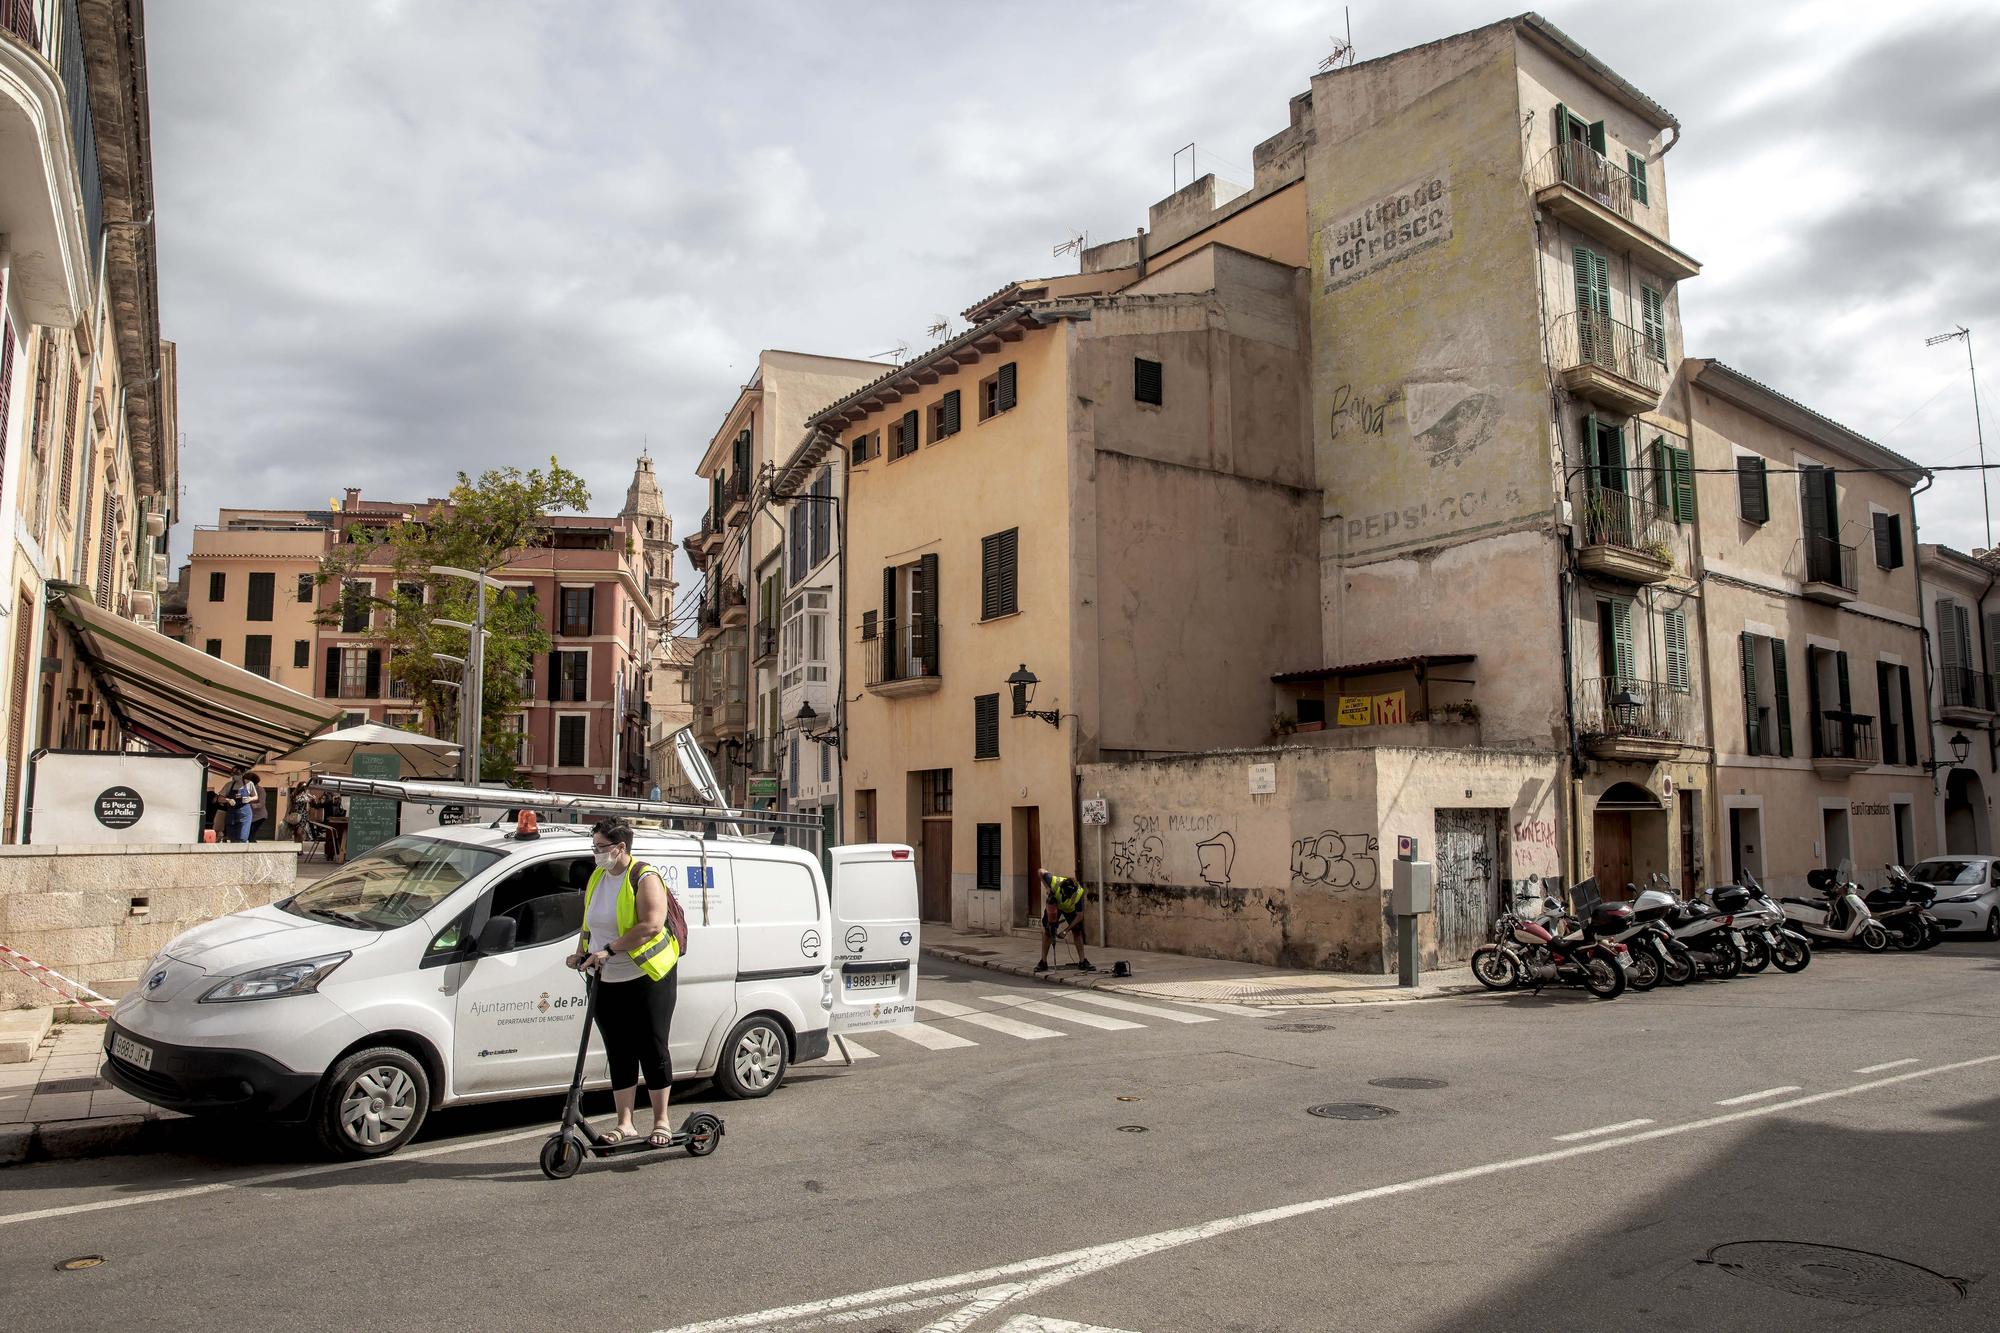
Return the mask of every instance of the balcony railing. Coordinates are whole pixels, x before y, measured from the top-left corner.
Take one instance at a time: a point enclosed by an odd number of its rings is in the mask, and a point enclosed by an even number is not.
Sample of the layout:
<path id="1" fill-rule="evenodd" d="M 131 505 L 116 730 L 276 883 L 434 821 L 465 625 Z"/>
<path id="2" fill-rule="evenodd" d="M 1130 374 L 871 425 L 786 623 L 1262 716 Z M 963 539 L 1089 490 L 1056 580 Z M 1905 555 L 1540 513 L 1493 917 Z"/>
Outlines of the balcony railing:
<path id="1" fill-rule="evenodd" d="M 1669 564 L 1673 561 L 1676 525 L 1666 510 L 1637 496 L 1602 485 L 1593 485 L 1585 499 L 1583 517 L 1584 546 L 1610 546 L 1651 555 Z"/>
<path id="2" fill-rule="evenodd" d="M 1856 591 L 1856 547 L 1839 543 L 1837 539 L 1821 534 L 1808 532 L 1804 539 L 1806 578 L 1807 583 L 1827 584 L 1850 592 Z"/>
<path id="3" fill-rule="evenodd" d="M 758 624 L 755 629 L 753 640 L 753 659 L 760 661 L 777 655 L 779 642 L 779 627 L 769 624 Z"/>
<path id="4" fill-rule="evenodd" d="M 0 0 L 0 27 L 11 32 L 29 46 L 38 49 L 40 44 L 35 15 L 34 0 Z"/>
<path id="5" fill-rule="evenodd" d="M 866 684 L 872 687 L 902 681 L 934 679 L 940 675 L 937 650 L 938 628 L 935 618 L 920 616 L 905 620 L 889 619 L 878 623 L 876 636 L 864 642 Z"/>
<path id="6" fill-rule="evenodd" d="M 1565 371 L 1591 366 L 1643 387 L 1656 398 L 1666 385 L 1666 350 L 1664 329 L 1646 333 L 1592 311 L 1575 311 L 1558 319 L 1555 329 L 1557 367 Z"/>
<path id="7" fill-rule="evenodd" d="M 1614 165 L 1587 142 L 1572 140 L 1552 148 L 1539 164 L 1533 177 L 1533 187 L 1538 191 L 1556 185 L 1566 185 L 1590 197 L 1625 219 L 1640 225 L 1646 225 L 1645 206 L 1638 202 L 1629 173 Z"/>
<path id="8" fill-rule="evenodd" d="M 1694 694 L 1653 681 L 1613 676 L 1585 679 L 1578 702 L 1578 728 L 1587 735 L 1692 743 L 1698 738 L 1698 721 Z"/>
<path id="9" fill-rule="evenodd" d="M 1964 667 L 1948 665 L 1940 669 L 1942 708 L 1996 712 L 1996 699 L 2000 699 L 2000 691 L 1996 691 L 1996 680 L 1992 675 Z"/>
<path id="10" fill-rule="evenodd" d="M 1871 716 L 1828 710 L 1817 721 L 1813 735 L 1813 757 L 1819 759 L 1850 760 L 1872 764 L 1878 761 L 1879 747 L 1875 729 L 1875 719 Z"/>

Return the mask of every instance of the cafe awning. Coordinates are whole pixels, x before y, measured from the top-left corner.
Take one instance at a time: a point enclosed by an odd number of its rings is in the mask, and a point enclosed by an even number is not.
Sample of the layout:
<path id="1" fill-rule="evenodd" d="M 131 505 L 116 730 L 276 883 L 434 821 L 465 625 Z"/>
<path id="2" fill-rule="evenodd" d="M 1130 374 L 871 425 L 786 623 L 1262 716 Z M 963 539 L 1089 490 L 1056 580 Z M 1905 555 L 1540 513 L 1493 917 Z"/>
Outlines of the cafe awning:
<path id="1" fill-rule="evenodd" d="M 339 706 L 312 698 L 168 638 L 158 632 L 100 608 L 76 585 L 50 584 L 49 609 L 66 626 L 77 649 L 126 732 L 161 749 L 248 766 L 295 747 L 339 718 Z"/>

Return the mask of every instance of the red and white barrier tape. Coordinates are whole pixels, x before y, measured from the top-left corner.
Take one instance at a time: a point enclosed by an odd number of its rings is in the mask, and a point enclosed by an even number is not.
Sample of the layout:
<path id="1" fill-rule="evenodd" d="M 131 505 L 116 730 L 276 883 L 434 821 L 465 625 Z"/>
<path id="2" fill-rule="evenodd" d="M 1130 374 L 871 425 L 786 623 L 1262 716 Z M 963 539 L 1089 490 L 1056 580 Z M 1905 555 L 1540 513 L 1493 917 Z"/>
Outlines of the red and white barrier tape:
<path id="1" fill-rule="evenodd" d="M 11 948 L 0 943 L 0 961 L 4 961 L 16 971 L 62 997 L 66 1003 L 75 1004 L 108 1019 L 111 1011 L 88 1002 L 84 997 L 100 1001 L 105 1005 L 114 1005 L 115 1001 Z M 52 977 L 73 989 L 75 994 L 68 993 L 47 981 L 45 977 Z"/>

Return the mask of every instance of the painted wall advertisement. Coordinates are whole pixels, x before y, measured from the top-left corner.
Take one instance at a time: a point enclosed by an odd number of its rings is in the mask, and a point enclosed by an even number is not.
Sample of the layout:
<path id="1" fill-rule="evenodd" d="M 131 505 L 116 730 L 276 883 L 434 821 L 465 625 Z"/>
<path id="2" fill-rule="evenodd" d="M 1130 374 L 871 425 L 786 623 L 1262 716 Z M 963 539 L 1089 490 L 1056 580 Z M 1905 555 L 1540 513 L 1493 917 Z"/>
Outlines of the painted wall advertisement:
<path id="1" fill-rule="evenodd" d="M 1453 230 L 1449 170 L 1440 170 L 1417 177 L 1347 213 L 1336 216 L 1322 229 L 1323 291 L 1331 292 L 1357 281 L 1398 260 L 1449 240 Z"/>

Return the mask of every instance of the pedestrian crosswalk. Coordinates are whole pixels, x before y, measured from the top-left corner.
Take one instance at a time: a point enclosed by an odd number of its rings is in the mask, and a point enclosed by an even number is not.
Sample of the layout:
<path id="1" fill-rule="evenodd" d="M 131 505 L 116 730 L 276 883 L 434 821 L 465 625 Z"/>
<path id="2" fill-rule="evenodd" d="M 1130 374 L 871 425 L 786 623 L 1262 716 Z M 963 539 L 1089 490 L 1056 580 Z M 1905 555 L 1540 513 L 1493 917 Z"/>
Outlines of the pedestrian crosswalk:
<path id="1" fill-rule="evenodd" d="M 919 997 L 917 1006 L 924 1020 L 867 1033 L 867 1044 L 844 1037 L 845 1050 L 854 1061 L 874 1059 L 907 1043 L 932 1052 L 979 1046 L 989 1035 L 1024 1041 L 1045 1041 L 1088 1032 L 1137 1032 L 1153 1026 L 1202 1024 L 1218 1021 L 1214 1013 L 1195 1013 L 1179 1002 L 1141 1001 L 1094 991 L 1068 990 L 1053 994 L 1036 991 L 996 991 L 982 994 L 966 987 L 963 1000 Z M 1224 1006 L 1198 1006 L 1222 1011 Z M 840 1061 L 838 1051 L 827 1058 Z"/>

